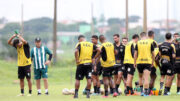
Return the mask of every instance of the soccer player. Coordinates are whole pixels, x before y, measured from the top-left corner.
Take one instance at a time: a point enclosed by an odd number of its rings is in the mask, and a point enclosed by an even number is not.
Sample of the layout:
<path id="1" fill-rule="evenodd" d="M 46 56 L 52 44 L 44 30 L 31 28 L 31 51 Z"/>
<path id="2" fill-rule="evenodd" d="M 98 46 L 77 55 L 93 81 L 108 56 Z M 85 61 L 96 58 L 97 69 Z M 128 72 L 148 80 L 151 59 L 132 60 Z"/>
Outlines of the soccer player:
<path id="1" fill-rule="evenodd" d="M 114 69 L 115 61 L 115 56 L 116 50 L 115 52 L 114 45 L 111 43 L 106 41 L 106 39 L 104 35 L 100 35 L 99 38 L 100 42 L 102 43 L 101 48 L 101 65 L 103 68 L 103 79 L 105 92 L 105 96 L 102 97 L 107 98 L 108 96 L 108 85 L 109 85 L 111 81 L 109 80 L 111 80 Z M 114 84 L 110 84 L 112 85 L 113 93 L 113 97 L 116 97 L 118 95 L 115 89 L 115 84 L 113 83 Z"/>
<path id="2" fill-rule="evenodd" d="M 29 93 L 28 96 L 31 96 L 32 92 L 31 74 L 31 64 L 30 51 L 30 47 L 27 41 L 25 40 L 24 39 L 21 35 L 14 34 L 8 41 L 8 44 L 16 48 L 18 56 L 17 55 L 18 59 L 18 78 L 20 79 L 20 83 L 21 93 L 19 96 L 24 96 L 24 78 L 26 77 L 28 84 L 29 89 Z M 18 37 L 18 39 L 15 39 L 13 38 Z"/>
<path id="3" fill-rule="evenodd" d="M 176 56 L 174 69 L 174 73 L 177 74 L 177 94 L 180 95 L 180 40 L 178 40 L 179 38 L 179 33 L 175 33 L 174 36 L 174 44 L 176 51 Z"/>
<path id="4" fill-rule="evenodd" d="M 96 65 L 93 63 L 95 63 L 95 59 L 99 56 L 100 52 L 100 50 L 97 46 L 92 43 L 86 41 L 84 37 L 82 41 L 83 42 L 80 42 L 77 46 L 75 50 L 75 57 L 77 66 L 76 73 L 75 91 L 75 93 L 74 98 L 78 98 L 78 92 L 80 85 L 80 80 L 84 80 L 83 79 L 85 75 L 87 80 L 87 85 L 86 90 L 87 96 L 85 97 L 90 98 L 91 81 L 92 69 L 92 65 Z M 97 51 L 97 52 L 93 59 L 92 60 L 93 51 Z"/>
<path id="5" fill-rule="evenodd" d="M 122 40 L 122 44 L 125 46 L 128 42 L 128 38 L 127 37 L 123 37 Z"/>
<path id="6" fill-rule="evenodd" d="M 96 59 L 96 61 L 95 61 L 97 65 L 94 65 L 92 75 L 92 79 L 94 87 L 94 91 L 93 95 L 99 95 L 100 93 L 100 88 L 101 82 L 100 84 L 99 76 L 100 76 L 102 72 L 102 68 L 100 62 L 99 61 L 101 60 Z M 97 35 L 93 35 L 91 38 L 91 42 L 98 47 L 100 47 L 98 44 L 98 36 Z M 96 56 L 97 51 L 94 51 L 93 54 L 92 58 L 94 58 L 95 54 Z"/>
<path id="7" fill-rule="evenodd" d="M 135 33 L 132 37 L 132 41 L 131 41 L 126 45 L 125 50 L 124 64 L 126 69 L 127 69 L 127 74 L 128 72 L 126 84 L 127 85 L 125 94 L 128 95 L 134 95 L 134 93 L 132 85 L 133 78 L 135 70 L 135 68 L 133 64 L 134 64 L 134 56 L 135 46 L 139 39 L 139 36 L 136 34 Z"/>
<path id="8" fill-rule="evenodd" d="M 118 90 L 119 87 L 122 79 L 123 79 L 123 73 L 126 71 L 124 65 L 123 66 L 124 54 L 125 46 L 121 43 L 120 42 L 120 38 L 119 34 L 114 34 L 113 36 L 114 42 L 114 46 L 117 52 L 117 55 L 115 55 L 115 59 L 116 63 L 114 67 L 115 67 L 114 78 L 114 82 L 116 85 L 116 92 L 120 95 L 119 91 Z M 125 81 L 124 84 L 126 84 Z"/>
<path id="9" fill-rule="evenodd" d="M 149 86 L 149 93 L 152 94 L 152 90 L 154 87 L 155 82 L 157 75 L 156 74 L 156 70 L 157 64 L 156 66 L 154 62 L 154 66 L 151 68 L 151 72 L 150 76 L 151 78 Z M 155 52 L 155 57 L 158 53 L 158 51 L 159 51 L 157 42 L 154 40 L 155 35 L 154 31 L 149 31 L 148 33 L 148 37 L 149 41 L 151 41 L 153 45 L 153 46 L 155 49 L 154 54 Z"/>
<path id="10" fill-rule="evenodd" d="M 152 42 L 147 39 L 147 34 L 144 32 L 143 31 L 140 35 L 141 39 L 137 44 L 135 49 L 134 58 L 134 66 L 135 68 L 137 63 L 137 67 L 139 74 L 139 82 L 141 90 L 141 95 L 144 96 L 148 96 L 149 94 L 149 80 L 151 69 L 152 66 L 153 68 L 154 60 L 154 48 Z M 143 84 L 144 86 L 144 94 L 143 91 Z M 144 83 L 143 81 L 144 79 Z"/>
<path id="11" fill-rule="evenodd" d="M 35 40 L 35 45 L 36 45 L 35 47 L 31 49 L 31 58 L 34 62 L 34 76 L 36 81 L 36 85 L 38 93 L 36 94 L 41 95 L 41 84 L 40 86 L 41 76 L 44 82 L 45 94 L 48 95 L 49 95 L 48 88 L 48 66 L 50 63 L 52 58 L 52 54 L 50 50 L 45 46 L 42 45 L 41 38 L 37 37 Z M 47 61 L 46 59 L 46 56 L 48 53 L 49 57 Z"/>
<path id="12" fill-rule="evenodd" d="M 166 33 L 166 36 L 165 34 L 166 41 L 159 45 L 159 54 L 161 58 L 161 66 L 162 64 L 161 71 L 161 75 L 165 75 L 166 76 L 165 87 L 164 91 L 164 95 L 169 95 L 170 93 L 170 88 L 172 83 L 173 69 L 173 65 L 176 54 L 175 52 L 175 48 L 171 40 L 172 38 L 170 37 L 172 37 L 171 33 Z"/>

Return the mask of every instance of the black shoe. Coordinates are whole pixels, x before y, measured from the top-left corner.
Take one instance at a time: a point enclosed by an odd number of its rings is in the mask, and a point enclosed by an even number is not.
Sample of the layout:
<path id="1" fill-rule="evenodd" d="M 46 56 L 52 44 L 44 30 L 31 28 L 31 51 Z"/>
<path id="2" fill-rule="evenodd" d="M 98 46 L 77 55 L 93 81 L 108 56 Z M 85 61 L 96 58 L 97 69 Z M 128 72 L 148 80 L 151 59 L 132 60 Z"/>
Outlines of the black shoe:
<path id="1" fill-rule="evenodd" d="M 49 95 L 48 91 L 47 93 L 46 91 L 45 95 Z"/>
<path id="2" fill-rule="evenodd" d="M 75 94 L 74 97 L 74 99 L 77 99 L 78 98 L 78 94 Z"/>
<path id="3" fill-rule="evenodd" d="M 37 96 L 38 95 L 40 95 L 42 94 L 38 92 Z"/>
<path id="4" fill-rule="evenodd" d="M 90 98 L 90 92 L 88 90 L 87 93 L 86 98 Z"/>

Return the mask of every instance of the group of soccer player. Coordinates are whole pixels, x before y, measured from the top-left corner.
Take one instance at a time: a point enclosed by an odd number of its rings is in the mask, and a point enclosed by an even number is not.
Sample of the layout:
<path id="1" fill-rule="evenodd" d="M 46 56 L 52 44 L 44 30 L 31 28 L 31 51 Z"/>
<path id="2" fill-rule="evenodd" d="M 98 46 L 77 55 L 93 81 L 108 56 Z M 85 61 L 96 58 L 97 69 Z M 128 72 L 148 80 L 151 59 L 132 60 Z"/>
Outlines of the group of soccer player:
<path id="1" fill-rule="evenodd" d="M 122 80 L 123 81 L 125 88 L 124 92 L 126 96 L 133 95 L 137 95 L 133 88 L 133 82 L 134 74 L 137 67 L 138 75 L 139 73 L 139 78 L 138 82 L 140 87 L 140 96 L 147 96 L 151 95 L 153 90 L 156 78 L 157 77 L 156 70 L 159 66 L 161 76 L 160 83 L 159 95 L 163 94 L 164 95 L 170 95 L 170 91 L 175 74 L 177 74 L 177 94 L 180 94 L 180 50 L 179 33 L 175 33 L 173 36 L 170 32 L 165 34 L 165 41 L 159 44 L 154 40 L 155 34 L 152 30 L 147 33 L 143 32 L 139 34 L 135 34 L 132 36 L 132 40 L 128 42 L 128 38 L 124 37 L 122 38 L 122 42 L 120 42 L 120 38 L 119 34 L 113 34 L 114 43 L 108 42 L 103 34 L 98 37 L 98 36 L 94 34 L 91 38 L 91 42 L 86 41 L 85 36 L 81 35 L 78 38 L 79 41 L 76 46 L 75 51 L 75 58 L 77 66 L 76 74 L 75 91 L 74 98 L 78 98 L 78 92 L 80 85 L 80 80 L 82 80 L 85 76 L 87 80 L 87 84 L 85 89 L 87 98 L 90 98 L 91 93 L 90 92 L 92 83 L 94 87 L 94 92 L 92 95 L 100 95 L 100 86 L 103 82 L 104 86 L 104 94 L 103 98 L 108 98 L 109 93 L 115 97 L 121 94 L 118 90 Z M 100 82 L 101 73 L 103 78 L 102 82 Z M 100 41 L 101 45 L 97 42 Z M 164 93 L 162 91 L 164 87 Z M 109 91 L 110 88 L 110 93 Z"/>

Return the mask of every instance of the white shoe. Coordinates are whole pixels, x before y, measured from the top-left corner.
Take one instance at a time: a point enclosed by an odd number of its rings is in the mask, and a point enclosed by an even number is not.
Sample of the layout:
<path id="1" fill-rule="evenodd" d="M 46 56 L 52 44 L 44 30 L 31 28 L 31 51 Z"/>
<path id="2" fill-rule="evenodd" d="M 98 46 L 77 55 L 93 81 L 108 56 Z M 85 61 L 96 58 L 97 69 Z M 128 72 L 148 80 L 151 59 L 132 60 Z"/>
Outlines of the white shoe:
<path id="1" fill-rule="evenodd" d="M 180 95 L 180 92 L 177 92 L 178 95 Z"/>
<path id="2" fill-rule="evenodd" d="M 31 94 L 26 95 L 29 97 L 33 95 Z"/>
<path id="3" fill-rule="evenodd" d="M 16 95 L 19 96 L 24 96 L 24 94 L 18 94 L 20 95 Z"/>

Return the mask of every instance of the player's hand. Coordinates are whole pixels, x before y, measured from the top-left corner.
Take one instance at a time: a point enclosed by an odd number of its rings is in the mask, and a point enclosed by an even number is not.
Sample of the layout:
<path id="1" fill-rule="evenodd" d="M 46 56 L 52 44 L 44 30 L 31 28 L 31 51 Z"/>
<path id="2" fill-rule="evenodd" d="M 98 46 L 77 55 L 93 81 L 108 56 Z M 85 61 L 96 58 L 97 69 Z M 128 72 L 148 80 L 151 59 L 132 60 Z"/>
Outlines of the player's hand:
<path id="1" fill-rule="evenodd" d="M 15 38 L 17 35 L 18 34 L 15 34 L 11 37 Z"/>
<path id="2" fill-rule="evenodd" d="M 52 62 L 49 60 L 45 62 L 45 65 L 48 65 Z"/>
<path id="3" fill-rule="evenodd" d="M 19 34 L 17 34 L 18 39 L 20 37 L 22 36 Z"/>
<path id="4" fill-rule="evenodd" d="M 154 61 L 151 65 L 152 68 L 154 65 Z"/>
<path id="5" fill-rule="evenodd" d="M 80 60 L 76 60 L 76 64 L 79 64 L 80 62 Z"/>

